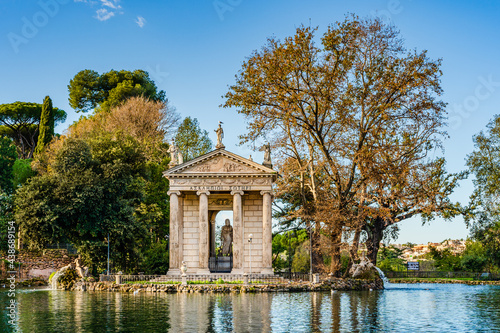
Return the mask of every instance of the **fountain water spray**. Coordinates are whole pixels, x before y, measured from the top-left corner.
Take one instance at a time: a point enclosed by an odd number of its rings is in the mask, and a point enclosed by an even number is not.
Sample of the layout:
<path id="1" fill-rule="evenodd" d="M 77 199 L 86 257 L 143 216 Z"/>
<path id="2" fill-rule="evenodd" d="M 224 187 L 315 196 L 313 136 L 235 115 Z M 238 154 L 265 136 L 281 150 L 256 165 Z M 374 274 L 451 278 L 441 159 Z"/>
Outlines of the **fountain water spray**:
<path id="1" fill-rule="evenodd" d="M 383 280 L 384 287 L 385 289 L 386 285 L 390 284 L 390 282 L 381 269 L 375 266 L 374 266 L 377 271 L 378 272 L 381 279 Z"/>

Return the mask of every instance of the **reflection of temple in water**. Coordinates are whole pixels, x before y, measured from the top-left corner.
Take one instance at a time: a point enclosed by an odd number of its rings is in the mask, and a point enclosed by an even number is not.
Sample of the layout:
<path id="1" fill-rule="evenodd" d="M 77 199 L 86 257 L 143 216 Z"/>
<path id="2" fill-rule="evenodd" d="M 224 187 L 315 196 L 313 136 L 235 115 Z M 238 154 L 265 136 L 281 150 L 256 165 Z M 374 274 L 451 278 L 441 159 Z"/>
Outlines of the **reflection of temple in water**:
<path id="1" fill-rule="evenodd" d="M 270 310 L 272 295 L 268 294 L 242 294 L 238 295 L 224 294 L 199 294 L 179 293 L 172 296 L 169 308 L 170 325 L 172 332 L 228 332 L 232 331 L 239 332 L 271 332 L 271 327 Z"/>

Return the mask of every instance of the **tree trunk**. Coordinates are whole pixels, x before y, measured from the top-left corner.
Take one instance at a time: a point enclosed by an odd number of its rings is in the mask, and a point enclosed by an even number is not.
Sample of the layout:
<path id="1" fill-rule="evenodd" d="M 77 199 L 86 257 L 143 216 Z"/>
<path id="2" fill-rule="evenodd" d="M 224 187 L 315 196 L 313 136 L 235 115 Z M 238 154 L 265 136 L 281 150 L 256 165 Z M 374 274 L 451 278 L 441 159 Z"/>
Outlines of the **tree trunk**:
<path id="1" fill-rule="evenodd" d="M 376 218 L 373 224 L 365 229 L 368 234 L 368 238 L 366 242 L 367 252 L 367 257 L 375 266 L 377 263 L 377 255 L 380 247 L 380 243 L 383 237 L 383 233 L 385 228 L 382 218 Z"/>
<path id="2" fill-rule="evenodd" d="M 331 236 L 332 245 L 331 248 L 331 261 L 330 270 L 334 277 L 340 277 L 341 275 L 341 241 L 342 235 L 341 230 L 332 233 Z"/>
<path id="3" fill-rule="evenodd" d="M 319 230 L 315 230 L 312 234 L 312 250 L 313 260 L 312 258 L 313 266 L 313 273 L 319 273 L 323 271 L 323 258 L 321 253 L 320 238 L 320 234 Z"/>
<path id="4" fill-rule="evenodd" d="M 355 235 L 354 235 L 352 244 L 350 248 L 349 253 L 350 255 L 348 264 L 345 272 L 344 273 L 344 278 L 348 277 L 349 273 L 350 270 L 355 261 L 359 260 L 358 255 L 359 243 L 361 231 L 362 230 L 358 228 L 355 232 Z"/>

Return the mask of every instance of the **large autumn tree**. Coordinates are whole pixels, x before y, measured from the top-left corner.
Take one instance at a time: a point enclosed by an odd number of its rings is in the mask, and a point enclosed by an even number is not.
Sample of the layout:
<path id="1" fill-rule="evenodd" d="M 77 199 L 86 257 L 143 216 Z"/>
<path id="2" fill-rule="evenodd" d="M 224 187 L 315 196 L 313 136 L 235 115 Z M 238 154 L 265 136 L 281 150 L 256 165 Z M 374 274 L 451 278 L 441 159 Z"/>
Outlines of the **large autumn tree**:
<path id="1" fill-rule="evenodd" d="M 425 51 L 406 50 L 397 30 L 378 19 L 361 19 L 351 16 L 332 26 L 322 35 L 320 46 L 316 44 L 316 29 L 305 27 L 298 28 L 295 35 L 282 41 L 272 37 L 260 51 L 255 51 L 244 63 L 226 97 L 225 107 L 234 107 L 248 119 L 248 133 L 242 137 L 247 143 L 261 139 L 270 141 L 277 152 L 280 170 L 291 176 L 280 183 L 279 194 L 291 188 L 296 188 L 298 208 L 291 213 L 306 223 L 315 224 L 315 229 L 328 237 L 328 242 L 321 246 L 332 259 L 330 271 L 338 273 L 343 232 L 359 229 L 370 219 L 382 213 L 379 204 L 370 197 L 380 185 L 376 180 L 385 171 L 393 177 L 405 177 L 416 164 L 433 163 L 426 158 L 429 151 L 440 147 L 445 123 L 445 105 L 439 98 L 442 92 L 440 84 L 441 61 L 430 59 Z"/>

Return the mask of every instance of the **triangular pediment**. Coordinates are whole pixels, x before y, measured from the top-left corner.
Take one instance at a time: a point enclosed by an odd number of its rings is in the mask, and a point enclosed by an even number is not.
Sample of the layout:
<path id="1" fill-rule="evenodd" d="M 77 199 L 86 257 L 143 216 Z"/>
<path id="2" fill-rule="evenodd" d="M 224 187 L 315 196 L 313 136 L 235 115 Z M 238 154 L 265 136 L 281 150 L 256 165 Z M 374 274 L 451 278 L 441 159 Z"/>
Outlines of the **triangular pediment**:
<path id="1" fill-rule="evenodd" d="M 273 170 L 253 161 L 222 149 L 218 149 L 196 158 L 180 165 L 174 167 L 164 172 L 164 176 L 175 175 L 200 174 L 239 174 L 237 175 L 246 174 L 260 174 L 264 175 L 275 174 L 277 173 Z"/>

